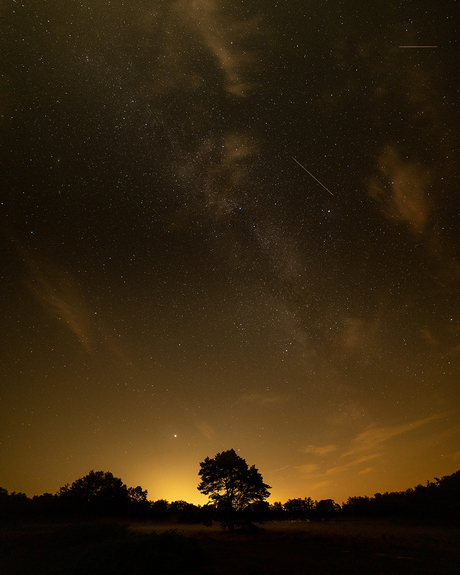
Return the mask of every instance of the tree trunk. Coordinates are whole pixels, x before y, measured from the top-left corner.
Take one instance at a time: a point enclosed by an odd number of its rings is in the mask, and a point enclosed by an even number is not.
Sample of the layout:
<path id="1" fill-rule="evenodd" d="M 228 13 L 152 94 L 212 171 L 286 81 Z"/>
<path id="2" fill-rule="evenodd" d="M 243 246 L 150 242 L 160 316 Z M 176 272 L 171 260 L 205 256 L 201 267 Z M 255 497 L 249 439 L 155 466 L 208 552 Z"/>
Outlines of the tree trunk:
<path id="1" fill-rule="evenodd" d="M 233 532 L 234 530 L 233 508 L 231 504 L 227 504 L 227 527 L 229 532 Z"/>

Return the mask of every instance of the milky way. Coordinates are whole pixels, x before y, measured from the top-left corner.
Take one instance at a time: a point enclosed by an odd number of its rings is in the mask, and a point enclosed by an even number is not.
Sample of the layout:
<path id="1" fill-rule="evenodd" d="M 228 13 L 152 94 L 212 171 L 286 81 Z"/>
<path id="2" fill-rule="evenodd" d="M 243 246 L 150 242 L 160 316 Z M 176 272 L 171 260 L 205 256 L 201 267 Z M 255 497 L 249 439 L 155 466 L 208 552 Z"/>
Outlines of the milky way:
<path id="1" fill-rule="evenodd" d="M 214 0 L 27 3 L 19 0 L 2 9 L 1 160 L 2 321 L 0 431 L 0 486 L 29 495 L 51 492 L 94 469 L 109 471 L 127 483 L 148 489 L 150 499 L 207 501 L 197 492 L 199 461 L 231 447 L 257 467 L 272 490 L 272 501 L 295 497 L 332 498 L 340 503 L 349 496 L 403 489 L 456 471 L 460 458 L 458 379 L 460 354 L 458 196 L 458 16 L 434 2 L 378 2 L 365 12 L 357 2 L 238 2 Z"/>

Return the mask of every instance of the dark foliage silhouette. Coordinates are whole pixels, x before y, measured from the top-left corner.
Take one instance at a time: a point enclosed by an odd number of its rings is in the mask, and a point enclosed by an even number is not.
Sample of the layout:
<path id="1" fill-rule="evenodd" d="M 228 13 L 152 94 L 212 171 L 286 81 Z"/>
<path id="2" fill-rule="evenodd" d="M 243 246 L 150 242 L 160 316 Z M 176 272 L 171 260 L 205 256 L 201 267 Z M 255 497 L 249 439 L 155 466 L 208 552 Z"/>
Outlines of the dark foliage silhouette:
<path id="1" fill-rule="evenodd" d="M 182 501 L 169 502 L 165 500 L 149 501 L 145 490 L 140 487 L 130 488 L 110 473 L 92 471 L 86 476 L 62 488 L 55 494 L 46 493 L 32 498 L 21 492 L 9 492 L 0 486 L 0 522 L 20 521 L 24 519 L 35 518 L 57 519 L 77 517 L 124 517 L 183 523 L 201 523 L 208 525 L 214 520 L 219 520 L 230 530 L 239 525 L 257 521 L 281 520 L 300 521 L 311 520 L 326 521 L 342 517 L 389 518 L 407 519 L 413 522 L 453 525 L 460 525 L 460 471 L 433 481 L 399 492 L 376 493 L 373 497 L 363 496 L 351 497 L 341 507 L 331 500 L 314 501 L 310 498 L 289 499 L 284 505 L 279 501 L 270 505 L 266 502 L 269 486 L 264 484 L 261 475 L 253 465 L 250 469 L 243 459 L 232 450 L 206 459 L 201 465 L 199 490 L 210 497 L 210 505 L 198 506 Z"/>
<path id="2" fill-rule="evenodd" d="M 73 513 L 109 516 L 119 516 L 128 514 L 136 508 L 140 511 L 149 507 L 147 499 L 147 491 L 143 491 L 141 487 L 129 488 L 118 478 L 114 477 L 112 473 L 100 471 L 96 472 L 92 471 L 87 475 L 70 484 L 62 487 L 59 492 L 59 498 L 64 511 Z"/>
<path id="3" fill-rule="evenodd" d="M 460 522 L 460 470 L 451 475 L 440 478 L 435 478 L 435 482 L 428 481 L 426 486 L 421 485 L 399 492 L 376 493 L 373 497 L 350 497 L 343 506 L 342 513 L 349 516 L 378 518 L 383 517 L 402 517 L 425 522 L 457 524 Z"/>
<path id="4" fill-rule="evenodd" d="M 321 520 L 325 520 L 333 518 L 336 513 L 340 510 L 340 506 L 331 499 L 321 500 L 315 504 L 313 511 L 313 516 L 317 519 Z"/>
<path id="5" fill-rule="evenodd" d="M 284 510 L 286 514 L 287 518 L 294 520 L 303 520 L 312 518 L 312 513 L 316 503 L 310 497 L 302 499 L 300 498 L 288 500 L 284 505 Z"/>
<path id="6" fill-rule="evenodd" d="M 150 515 L 152 519 L 158 521 L 162 521 L 168 518 L 169 514 L 169 505 L 168 501 L 164 499 L 162 499 L 151 502 L 151 508 L 150 506 L 151 511 Z"/>
<path id="7" fill-rule="evenodd" d="M 213 505 L 217 508 L 221 522 L 232 532 L 237 522 L 242 520 L 245 512 L 253 504 L 264 501 L 269 495 L 270 487 L 263 482 L 262 476 L 254 466 L 249 468 L 245 460 L 239 456 L 238 456 L 233 449 L 217 454 L 213 459 L 207 458 L 200 465 L 201 469 L 199 473 L 201 480 L 198 486 L 198 490 L 208 496 Z"/>

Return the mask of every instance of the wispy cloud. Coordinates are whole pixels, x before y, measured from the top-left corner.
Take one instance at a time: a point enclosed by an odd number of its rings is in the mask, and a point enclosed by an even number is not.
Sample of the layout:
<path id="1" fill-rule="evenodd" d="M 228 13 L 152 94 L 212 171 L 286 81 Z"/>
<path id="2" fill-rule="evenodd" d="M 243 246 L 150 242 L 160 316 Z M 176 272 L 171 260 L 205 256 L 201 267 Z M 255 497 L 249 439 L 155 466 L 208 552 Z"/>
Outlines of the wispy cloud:
<path id="1" fill-rule="evenodd" d="M 346 448 L 342 448 L 334 443 L 321 446 L 309 445 L 301 451 L 309 456 L 311 460 L 295 467 L 297 471 L 308 478 L 309 482 L 313 480 L 325 480 L 332 476 L 343 475 L 352 472 L 358 475 L 364 475 L 374 472 L 377 468 L 380 459 L 385 456 L 388 444 L 393 440 L 418 429 L 427 426 L 431 423 L 446 417 L 448 413 L 439 413 L 434 415 L 398 425 L 380 426 L 373 423 L 350 440 Z M 372 461 L 375 465 L 368 465 Z"/>
<path id="2" fill-rule="evenodd" d="M 448 457 L 450 457 L 454 462 L 460 461 L 460 450 L 457 451 L 449 454 L 448 453 Z"/>
<path id="3" fill-rule="evenodd" d="M 392 146 L 387 146 L 376 159 L 379 173 L 379 177 L 370 180 L 368 184 L 368 192 L 379 204 L 383 213 L 389 218 L 408 223 L 413 232 L 418 233 L 423 232 L 431 211 L 431 207 L 427 192 L 430 184 L 429 172 L 422 166 L 402 158 L 396 148 Z"/>
<path id="4" fill-rule="evenodd" d="M 256 84 L 248 78 L 248 71 L 258 67 L 258 59 L 255 51 L 248 48 L 247 43 L 248 39 L 259 33 L 261 25 L 261 18 L 257 15 L 247 18 L 238 18 L 223 11 L 221 3 L 217 0 L 178 0 L 174 5 L 176 13 L 191 27 L 195 29 L 203 43 L 215 59 L 224 75 L 226 91 L 235 96 L 241 97 L 245 96 L 253 90 Z"/>
<path id="5" fill-rule="evenodd" d="M 421 329 L 421 334 L 422 338 L 430 345 L 433 346 L 437 346 L 440 344 L 439 343 L 433 335 L 428 327 L 426 327 Z"/>
<path id="6" fill-rule="evenodd" d="M 449 289 L 454 285 L 457 290 L 460 280 L 460 265 L 454 246 L 445 233 L 443 224 L 438 220 L 436 199 L 442 191 L 444 185 L 441 170 L 442 162 L 440 157 L 438 164 L 427 167 L 415 161 L 410 161 L 394 146 L 388 145 L 376 157 L 378 175 L 367 182 L 368 194 L 375 199 L 383 215 L 393 221 L 406 223 L 418 241 L 422 240 L 428 257 L 438 263 L 437 275 L 444 289 Z M 444 168 L 446 174 L 453 169 L 449 166 Z"/>
<path id="7" fill-rule="evenodd" d="M 205 86 L 215 93 L 221 90 L 238 99 L 243 98 L 251 94 L 258 85 L 257 75 L 262 65 L 261 54 L 256 46 L 257 39 L 268 31 L 260 13 L 249 15 L 247 11 L 229 10 L 227 4 L 221 0 L 177 0 L 169 2 L 160 2 L 158 7 L 150 6 L 145 11 L 143 21 L 138 24 L 147 39 L 145 49 L 152 53 L 151 64 L 152 68 L 147 82 L 153 95 L 160 96 L 184 90 L 191 94 L 198 93 L 201 97 Z M 200 118 L 203 114 L 203 100 L 200 96 L 201 104 L 196 108 L 196 112 L 190 120 L 194 128 L 200 123 Z M 213 79 L 210 85 L 210 73 Z"/>
<path id="8" fill-rule="evenodd" d="M 332 444 L 328 444 L 330 445 L 320 446 L 310 445 L 303 449 L 303 452 L 320 456 L 324 455 L 329 454 L 338 450 L 339 446 Z"/>
<path id="9" fill-rule="evenodd" d="M 376 315 L 372 321 L 366 321 L 357 317 L 347 316 L 343 318 L 343 329 L 340 333 L 339 346 L 340 351 L 346 354 L 365 354 L 367 358 L 373 353 L 379 353 L 379 348 L 378 344 L 381 325 L 381 311 L 377 311 Z"/>
<path id="10" fill-rule="evenodd" d="M 320 469 L 320 465 L 318 464 L 302 464 L 304 465 L 296 466 L 296 467 L 300 472 L 304 474 L 308 474 L 308 475 L 317 473 Z"/>
<path id="11" fill-rule="evenodd" d="M 202 422 L 196 423 L 197 427 L 200 432 L 206 439 L 210 440 L 214 438 L 215 436 L 215 431 L 213 427 L 206 422 L 204 421 L 200 421 Z"/>
<path id="12" fill-rule="evenodd" d="M 22 252 L 30 274 L 29 288 L 37 300 L 44 309 L 74 335 L 87 352 L 91 352 L 94 347 L 95 339 L 95 319 L 91 318 L 92 314 L 81 290 L 71 273 L 48 261 L 33 258 L 22 247 Z"/>
<path id="13" fill-rule="evenodd" d="M 439 413 L 434 415 L 402 424 L 384 427 L 372 425 L 362 432 L 357 435 L 352 441 L 349 449 L 342 454 L 341 457 L 360 457 L 364 454 L 380 454 L 386 444 L 391 440 L 405 434 L 420 428 L 432 422 L 445 417 L 446 413 Z"/>
<path id="14" fill-rule="evenodd" d="M 273 469 L 272 468 L 271 473 L 279 473 L 288 469 L 292 466 L 288 465 L 285 465 L 285 466 L 279 468 Z"/>
<path id="15" fill-rule="evenodd" d="M 327 475 L 334 475 L 342 473 L 348 471 L 352 468 L 360 465 L 368 461 L 379 457 L 379 454 L 371 454 L 362 456 L 353 459 L 342 465 L 337 466 L 328 468 L 325 473 Z"/>
<path id="16" fill-rule="evenodd" d="M 324 488 L 331 486 L 333 483 L 333 481 L 329 479 L 325 479 L 327 480 L 323 480 L 313 483 L 309 484 L 309 490 L 310 488 L 313 493 L 315 490 L 321 490 Z"/>
<path id="17" fill-rule="evenodd" d="M 37 256 L 37 251 L 33 252 L 17 241 L 14 242 L 28 273 L 27 286 L 37 301 L 46 313 L 73 335 L 87 353 L 92 354 L 99 350 L 103 349 L 125 365 L 133 364 L 113 333 L 106 329 L 96 310 L 92 308 L 78 282 L 78 278 L 65 267 L 42 254 Z"/>

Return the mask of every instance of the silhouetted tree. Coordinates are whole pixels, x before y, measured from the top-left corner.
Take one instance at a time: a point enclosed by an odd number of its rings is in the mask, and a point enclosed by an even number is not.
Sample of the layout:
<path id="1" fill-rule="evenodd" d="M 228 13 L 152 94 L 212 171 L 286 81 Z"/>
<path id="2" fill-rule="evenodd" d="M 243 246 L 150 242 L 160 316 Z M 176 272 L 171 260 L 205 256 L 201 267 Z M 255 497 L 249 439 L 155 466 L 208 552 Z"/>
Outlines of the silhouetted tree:
<path id="1" fill-rule="evenodd" d="M 43 516 L 54 516 L 59 514 L 59 499 L 58 495 L 53 494 L 49 493 L 45 493 L 38 496 L 37 495 L 32 498 L 32 508 L 34 515 Z"/>
<path id="2" fill-rule="evenodd" d="M 160 521 L 164 520 L 168 517 L 169 511 L 169 504 L 167 500 L 161 499 L 151 503 L 151 516 L 153 520 Z"/>
<path id="3" fill-rule="evenodd" d="M 247 519 L 249 520 L 256 521 L 260 523 L 264 523 L 266 521 L 270 519 L 270 506 L 267 501 L 256 501 L 247 507 Z"/>
<path id="4" fill-rule="evenodd" d="M 443 517 L 444 519 L 457 525 L 460 525 L 460 470 L 448 476 L 443 476 L 441 479 L 435 478 L 437 483 L 437 491 L 440 504 L 445 510 Z"/>
<path id="5" fill-rule="evenodd" d="M 309 519 L 316 504 L 310 497 L 302 499 L 300 498 L 288 500 L 284 505 L 284 509 L 289 519 L 302 520 Z"/>
<path id="6" fill-rule="evenodd" d="M 270 517 L 274 520 L 282 520 L 285 516 L 285 511 L 283 505 L 280 501 L 278 501 L 270 505 Z"/>
<path id="7" fill-rule="evenodd" d="M 199 523 L 203 521 L 204 514 L 201 507 L 187 502 L 182 500 L 178 500 L 173 502 L 169 504 L 169 513 L 171 518 L 179 522 L 190 523 Z"/>
<path id="8" fill-rule="evenodd" d="M 460 470 L 449 476 L 445 476 L 441 479 L 435 477 L 435 482 L 427 481 L 426 485 L 420 484 L 413 488 L 409 488 L 404 491 L 394 492 L 376 493 L 373 498 L 365 497 L 350 497 L 343 507 L 344 514 L 356 516 L 403 518 L 425 522 L 438 522 L 452 524 L 458 524 L 460 515 Z"/>
<path id="9" fill-rule="evenodd" d="M 5 488 L 0 488 L 0 520 L 19 519 L 25 517 L 30 513 L 32 501 L 23 492 L 15 492 L 9 493 Z"/>
<path id="10" fill-rule="evenodd" d="M 368 496 L 355 496 L 353 497 L 349 497 L 346 503 L 343 504 L 342 509 L 345 515 L 352 515 L 360 517 L 366 517 L 371 516 L 375 513 L 373 503 L 374 500 L 369 498 Z"/>
<path id="11" fill-rule="evenodd" d="M 213 459 L 207 458 L 200 463 L 201 469 L 199 473 L 201 480 L 198 486 L 198 490 L 208 496 L 210 500 L 221 513 L 221 522 L 228 527 L 228 531 L 233 531 L 238 515 L 254 503 L 264 501 L 269 495 L 270 486 L 264 483 L 261 475 L 254 465 L 249 468 L 245 460 L 239 456 L 232 449 L 216 455 Z"/>
<path id="12" fill-rule="evenodd" d="M 147 501 L 148 490 L 142 490 L 141 486 L 138 486 L 134 488 L 132 487 L 128 488 L 128 492 L 131 502 L 142 503 Z"/>
<path id="13" fill-rule="evenodd" d="M 314 508 L 314 516 L 318 519 L 325 520 L 330 519 L 341 509 L 339 505 L 335 503 L 333 499 L 327 499 L 318 501 Z"/>
<path id="14" fill-rule="evenodd" d="M 130 501 L 129 508 L 130 506 L 130 514 L 134 515 L 137 517 L 147 517 L 150 513 L 151 505 L 147 498 L 148 492 L 147 490 L 143 490 L 141 486 L 127 488 Z"/>
<path id="15" fill-rule="evenodd" d="M 67 485 L 61 488 L 59 492 L 59 497 L 66 511 L 105 515 L 122 515 L 128 512 L 133 502 L 128 489 L 121 479 L 114 477 L 112 473 L 99 471 L 97 472 L 91 471 L 88 475 L 75 481 L 71 486 Z M 135 488 L 132 493 L 135 498 L 143 498 L 144 494 L 140 488 Z M 147 495 L 145 491 L 145 500 Z"/>

